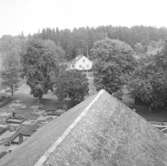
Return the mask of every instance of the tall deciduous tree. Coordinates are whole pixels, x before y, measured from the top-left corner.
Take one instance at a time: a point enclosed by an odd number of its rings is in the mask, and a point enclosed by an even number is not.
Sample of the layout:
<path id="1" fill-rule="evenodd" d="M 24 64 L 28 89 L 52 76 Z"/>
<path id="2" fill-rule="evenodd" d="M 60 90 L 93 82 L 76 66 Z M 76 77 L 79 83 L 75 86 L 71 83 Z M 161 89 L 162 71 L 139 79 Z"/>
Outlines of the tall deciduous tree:
<path id="1" fill-rule="evenodd" d="M 136 70 L 132 76 L 130 83 L 129 81 L 129 86 L 132 90 L 132 93 L 136 99 L 149 106 L 150 109 L 165 108 L 167 105 L 167 57 L 167 44 L 166 44 L 163 50 L 159 53 L 149 58 L 149 62 L 147 59 L 146 63 L 142 63 Z"/>
<path id="2" fill-rule="evenodd" d="M 20 59 L 20 55 L 22 52 L 23 45 L 24 39 L 19 38 L 17 37 L 5 36 L 1 38 L 0 43 L 0 52 L 2 61 L 1 72 L 2 86 L 5 87 L 9 87 L 11 92 L 12 97 L 13 95 L 15 90 L 17 89 L 19 81 L 20 81 L 20 76 L 21 66 Z"/>
<path id="3" fill-rule="evenodd" d="M 106 38 L 106 39 L 99 41 L 96 42 L 91 50 L 91 58 L 95 61 L 93 71 L 94 71 L 95 83 L 97 90 L 103 88 L 107 90 L 111 93 L 115 92 L 116 91 L 121 87 L 124 82 L 122 75 L 126 75 L 131 73 L 134 70 L 136 62 L 133 56 L 132 57 L 133 52 L 133 49 L 127 44 L 126 43 L 119 40 L 113 40 Z"/>
<path id="4" fill-rule="evenodd" d="M 22 59 L 24 71 L 25 76 L 27 80 L 27 84 L 30 86 L 31 90 L 31 94 L 35 97 L 41 99 L 43 95 L 47 93 L 50 88 L 52 91 L 52 84 L 53 86 L 52 78 L 56 76 L 58 73 L 58 60 L 63 52 L 60 48 L 55 45 L 52 41 L 46 40 L 47 41 L 37 39 L 33 39 L 29 41 L 27 45 L 26 52 L 23 54 Z"/>

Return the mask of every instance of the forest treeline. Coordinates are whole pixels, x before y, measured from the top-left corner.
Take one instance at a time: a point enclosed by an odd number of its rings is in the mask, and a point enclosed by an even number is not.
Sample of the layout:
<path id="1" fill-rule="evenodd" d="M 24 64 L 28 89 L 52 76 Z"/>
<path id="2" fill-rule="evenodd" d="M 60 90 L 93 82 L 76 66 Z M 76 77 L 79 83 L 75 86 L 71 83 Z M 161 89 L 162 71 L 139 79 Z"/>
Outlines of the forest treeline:
<path id="1" fill-rule="evenodd" d="M 143 51 L 147 51 L 149 45 L 155 47 L 155 42 L 156 42 L 167 39 L 167 28 L 159 28 L 151 27 L 139 26 L 135 26 L 130 28 L 126 27 L 101 26 L 100 26 L 96 28 L 85 27 L 87 28 L 76 28 L 72 30 L 67 29 L 63 30 L 46 28 L 37 33 L 31 36 L 39 37 L 43 39 L 49 39 L 53 40 L 56 44 L 56 45 L 60 45 L 65 51 L 67 59 L 71 59 L 75 58 L 78 54 L 83 53 L 81 54 L 87 55 L 87 53 L 90 53 L 90 50 L 93 46 L 94 42 L 101 40 L 107 37 L 111 39 L 118 39 L 125 42 L 135 49 L 135 47 L 139 44 L 141 44 Z"/>

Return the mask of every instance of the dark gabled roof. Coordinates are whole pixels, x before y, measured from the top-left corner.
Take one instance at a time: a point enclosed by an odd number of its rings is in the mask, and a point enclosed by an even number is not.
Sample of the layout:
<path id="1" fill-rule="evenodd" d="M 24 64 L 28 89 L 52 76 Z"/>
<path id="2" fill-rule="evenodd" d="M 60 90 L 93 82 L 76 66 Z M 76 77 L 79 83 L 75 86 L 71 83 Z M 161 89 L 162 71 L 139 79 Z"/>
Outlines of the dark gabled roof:
<path id="1" fill-rule="evenodd" d="M 22 127 L 19 132 L 20 132 L 21 135 L 26 136 L 30 136 L 37 130 L 38 126 L 39 125 L 35 124 L 33 125 L 27 125 Z"/>
<path id="2" fill-rule="evenodd" d="M 39 125 L 35 124 L 33 125 L 24 125 L 20 128 L 12 135 L 3 142 L 5 145 L 10 145 L 12 141 L 13 142 L 19 135 L 25 136 L 29 136 L 28 137 L 30 136 L 37 130 L 38 126 Z"/>
<path id="3" fill-rule="evenodd" d="M 0 161 L 0 166 L 68 166 L 83 166 L 87 165 L 92 166 L 136 166 L 167 166 L 167 137 L 162 134 L 159 130 L 155 128 L 145 120 L 116 99 L 103 90 L 96 95 L 89 98 L 85 101 L 65 113 L 57 119 L 44 126 L 38 131 L 27 141 L 20 146 L 17 150 L 6 156 Z"/>

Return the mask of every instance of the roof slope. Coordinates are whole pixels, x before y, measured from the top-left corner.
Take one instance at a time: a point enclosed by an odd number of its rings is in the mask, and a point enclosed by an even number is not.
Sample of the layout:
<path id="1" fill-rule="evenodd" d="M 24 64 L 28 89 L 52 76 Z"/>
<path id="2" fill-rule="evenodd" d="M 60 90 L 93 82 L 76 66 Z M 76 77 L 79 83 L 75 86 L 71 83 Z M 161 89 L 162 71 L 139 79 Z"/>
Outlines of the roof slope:
<path id="1" fill-rule="evenodd" d="M 154 128 L 150 124 L 137 114 L 121 103 L 106 92 L 102 90 L 95 96 L 90 98 L 67 112 L 58 119 L 45 126 L 35 134 L 17 150 L 4 158 L 0 164 L 2 166 L 41 166 L 95 166 L 110 166 L 108 165 L 116 166 L 167 166 L 167 138 L 159 130 Z"/>
<path id="2" fill-rule="evenodd" d="M 88 61 L 93 62 L 86 56 L 82 55 L 78 55 L 76 58 L 71 61 L 71 64 L 75 64 L 81 60 L 82 58 L 86 58 Z"/>

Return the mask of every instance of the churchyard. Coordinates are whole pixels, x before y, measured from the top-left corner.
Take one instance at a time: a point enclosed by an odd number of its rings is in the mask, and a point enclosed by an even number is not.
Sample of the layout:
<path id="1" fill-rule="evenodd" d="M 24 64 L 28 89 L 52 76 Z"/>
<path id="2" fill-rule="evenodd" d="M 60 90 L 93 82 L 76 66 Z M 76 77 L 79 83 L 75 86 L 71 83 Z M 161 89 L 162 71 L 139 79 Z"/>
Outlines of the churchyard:
<path id="1" fill-rule="evenodd" d="M 56 98 L 49 94 L 45 96 L 45 97 L 40 103 L 26 92 L 27 91 L 22 91 L 22 94 L 18 91 L 12 101 L 8 104 L 0 108 L 0 157 L 10 152 L 16 148 L 18 147 L 18 145 L 25 141 L 36 131 L 42 126 L 61 115 L 64 111 L 57 108 L 56 102 Z"/>

